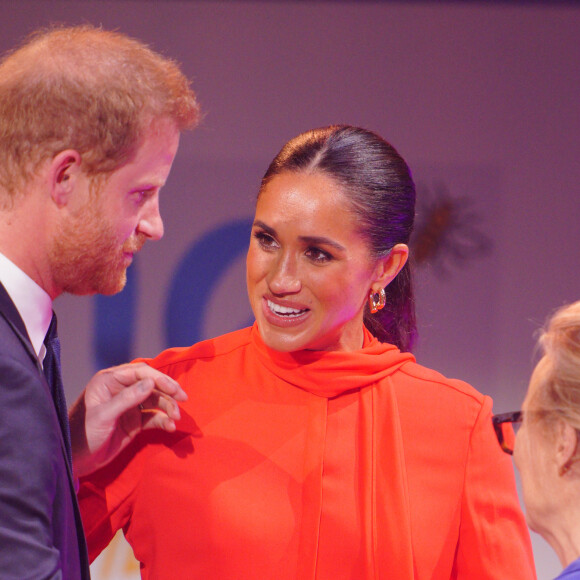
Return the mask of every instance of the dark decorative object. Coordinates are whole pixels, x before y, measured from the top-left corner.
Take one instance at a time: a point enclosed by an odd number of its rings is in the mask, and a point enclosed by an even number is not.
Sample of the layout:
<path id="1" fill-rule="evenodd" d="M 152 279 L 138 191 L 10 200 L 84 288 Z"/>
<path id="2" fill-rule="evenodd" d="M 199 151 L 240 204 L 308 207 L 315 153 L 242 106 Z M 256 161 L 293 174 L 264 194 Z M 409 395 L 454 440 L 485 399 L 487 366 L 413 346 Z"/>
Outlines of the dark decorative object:
<path id="1" fill-rule="evenodd" d="M 451 267 L 463 267 L 467 261 L 489 255 L 493 246 L 491 239 L 481 230 L 483 219 L 474 206 L 474 200 L 468 197 L 455 197 L 450 194 L 448 188 L 443 184 L 439 184 L 432 189 L 419 185 L 417 195 L 417 212 L 415 229 L 410 242 L 411 254 L 416 266 L 421 266 L 429 263 L 437 266 L 436 272 L 442 275 L 447 274 Z"/>

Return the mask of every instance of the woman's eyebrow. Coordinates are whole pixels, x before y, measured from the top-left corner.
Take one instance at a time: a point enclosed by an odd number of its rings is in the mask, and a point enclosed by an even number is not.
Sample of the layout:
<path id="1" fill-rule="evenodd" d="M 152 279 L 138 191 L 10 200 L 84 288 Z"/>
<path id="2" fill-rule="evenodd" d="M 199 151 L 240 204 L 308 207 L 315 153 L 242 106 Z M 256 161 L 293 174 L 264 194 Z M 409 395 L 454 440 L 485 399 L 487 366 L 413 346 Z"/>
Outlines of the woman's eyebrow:
<path id="1" fill-rule="evenodd" d="M 337 242 L 329 238 L 322 236 L 300 236 L 299 239 L 305 243 L 312 245 L 325 245 L 330 246 L 334 248 L 339 251 L 344 251 L 347 249 Z"/>
<path id="2" fill-rule="evenodd" d="M 255 220 L 253 223 L 253 227 L 258 227 L 265 231 L 267 233 L 273 236 L 275 236 L 276 232 L 275 229 L 267 225 L 263 222 L 259 220 Z"/>
<path id="3" fill-rule="evenodd" d="M 299 240 L 305 244 L 314 245 L 326 245 L 334 248 L 339 251 L 346 251 L 346 248 L 337 242 L 329 238 L 322 236 L 299 236 Z M 255 220 L 253 224 L 254 227 L 258 227 L 266 233 L 275 237 L 277 231 L 260 220 Z"/>

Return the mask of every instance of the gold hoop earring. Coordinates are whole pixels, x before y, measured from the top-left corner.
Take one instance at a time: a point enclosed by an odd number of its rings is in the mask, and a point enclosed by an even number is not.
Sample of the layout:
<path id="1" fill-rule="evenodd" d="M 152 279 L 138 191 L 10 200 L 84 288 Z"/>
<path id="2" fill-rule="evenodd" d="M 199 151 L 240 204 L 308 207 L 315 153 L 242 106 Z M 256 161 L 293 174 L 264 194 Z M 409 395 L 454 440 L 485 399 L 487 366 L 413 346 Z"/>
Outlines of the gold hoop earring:
<path id="1" fill-rule="evenodd" d="M 370 312 L 374 314 L 380 310 L 383 309 L 386 303 L 386 296 L 384 288 L 380 288 L 379 292 L 375 292 L 371 289 L 368 300 L 369 300 L 369 304 Z"/>

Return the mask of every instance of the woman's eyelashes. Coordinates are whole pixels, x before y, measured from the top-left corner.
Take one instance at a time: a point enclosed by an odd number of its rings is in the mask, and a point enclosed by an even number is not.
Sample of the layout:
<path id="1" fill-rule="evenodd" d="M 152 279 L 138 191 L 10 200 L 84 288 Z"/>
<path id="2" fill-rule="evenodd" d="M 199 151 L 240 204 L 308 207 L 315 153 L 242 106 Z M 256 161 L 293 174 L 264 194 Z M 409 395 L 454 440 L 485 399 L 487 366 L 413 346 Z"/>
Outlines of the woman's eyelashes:
<path id="1" fill-rule="evenodd" d="M 270 250 L 278 248 L 279 246 L 274 237 L 267 233 L 259 230 L 254 232 L 254 237 L 258 242 L 261 247 L 266 250 Z"/>
<path id="2" fill-rule="evenodd" d="M 306 250 L 305 254 L 312 262 L 322 264 L 330 261 L 334 258 L 330 253 L 317 247 L 310 247 Z"/>
<path id="3" fill-rule="evenodd" d="M 335 258 L 331 253 L 316 246 L 306 246 L 304 250 L 304 256 L 313 263 L 318 264 L 323 264 L 331 261 Z M 262 249 L 266 251 L 273 251 L 282 247 L 273 235 L 262 230 L 256 230 L 253 235 Z"/>

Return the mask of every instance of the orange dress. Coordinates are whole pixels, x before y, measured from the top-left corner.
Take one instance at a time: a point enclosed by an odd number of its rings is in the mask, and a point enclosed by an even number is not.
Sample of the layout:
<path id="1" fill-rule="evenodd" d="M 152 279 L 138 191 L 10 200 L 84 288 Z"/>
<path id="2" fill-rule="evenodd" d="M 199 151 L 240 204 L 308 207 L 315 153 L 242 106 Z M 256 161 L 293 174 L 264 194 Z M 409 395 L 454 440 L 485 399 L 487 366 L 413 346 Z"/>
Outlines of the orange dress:
<path id="1" fill-rule="evenodd" d="M 281 353 L 267 348 L 255 326 L 191 346 L 166 351 L 147 363 L 177 379 L 189 395 L 176 433 L 144 432 L 115 461 L 82 481 L 79 497 L 91 558 L 95 558 L 121 527 L 141 564 L 142 577 L 157 580 L 193 579 L 214 580 L 365 580 L 534 579 L 535 575 L 528 533 L 518 502 L 510 458 L 500 450 L 491 425 L 491 401 L 463 382 L 448 379 L 415 363 L 413 356 L 374 339 L 366 330 L 364 348 L 355 352 L 315 352 Z"/>

